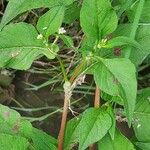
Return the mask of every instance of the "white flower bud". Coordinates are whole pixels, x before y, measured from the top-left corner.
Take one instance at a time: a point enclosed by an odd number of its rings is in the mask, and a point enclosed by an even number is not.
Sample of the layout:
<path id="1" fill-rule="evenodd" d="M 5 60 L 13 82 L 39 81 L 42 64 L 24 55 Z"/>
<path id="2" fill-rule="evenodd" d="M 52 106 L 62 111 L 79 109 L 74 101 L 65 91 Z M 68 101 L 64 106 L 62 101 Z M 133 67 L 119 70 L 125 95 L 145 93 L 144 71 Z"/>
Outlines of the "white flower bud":
<path id="1" fill-rule="evenodd" d="M 63 27 L 61 27 L 58 32 L 59 34 L 63 34 L 67 32 L 66 31 Z"/>
<path id="2" fill-rule="evenodd" d="M 42 33 L 41 35 L 40 33 L 37 37 L 38 40 L 41 40 L 43 37 Z"/>

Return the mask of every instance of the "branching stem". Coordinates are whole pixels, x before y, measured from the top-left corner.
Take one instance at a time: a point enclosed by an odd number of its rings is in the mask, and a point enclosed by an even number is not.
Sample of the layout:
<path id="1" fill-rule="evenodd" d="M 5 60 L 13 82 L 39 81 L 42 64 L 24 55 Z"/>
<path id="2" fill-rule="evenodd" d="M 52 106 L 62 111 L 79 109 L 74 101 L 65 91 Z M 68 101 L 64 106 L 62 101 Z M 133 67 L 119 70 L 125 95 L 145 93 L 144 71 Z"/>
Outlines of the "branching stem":
<path id="1" fill-rule="evenodd" d="M 70 80 L 70 82 L 69 82 L 65 71 L 64 66 L 61 60 L 59 60 L 61 66 L 65 81 L 67 84 L 67 82 L 70 83 L 70 91 L 65 90 L 65 87 L 64 90 L 65 94 L 64 103 L 63 112 L 62 116 L 61 125 L 58 138 L 58 150 L 63 150 L 63 146 L 64 140 L 65 130 L 67 119 L 67 115 L 68 111 L 69 103 L 72 93 L 71 89 L 71 85 L 73 84 L 75 79 L 79 76 L 82 70 L 86 63 L 86 61 L 84 60 L 78 65 L 73 74 Z M 69 92 L 69 96 L 68 94 Z"/>

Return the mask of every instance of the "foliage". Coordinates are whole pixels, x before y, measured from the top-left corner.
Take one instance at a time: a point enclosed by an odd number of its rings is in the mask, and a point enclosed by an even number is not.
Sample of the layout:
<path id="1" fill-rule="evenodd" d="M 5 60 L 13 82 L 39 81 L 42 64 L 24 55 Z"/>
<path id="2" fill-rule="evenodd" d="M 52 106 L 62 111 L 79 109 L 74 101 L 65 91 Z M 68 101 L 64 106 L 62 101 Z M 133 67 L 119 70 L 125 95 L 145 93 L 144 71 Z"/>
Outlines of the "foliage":
<path id="1" fill-rule="evenodd" d="M 0 140 L 1 138 L 0 146 L 3 150 L 6 149 L 19 150 L 34 149 L 38 149 L 42 150 L 51 149 L 56 150 L 57 142 L 56 140 L 45 133 L 44 132 L 34 128 L 29 121 L 23 119 L 18 112 L 7 107 L 2 105 L 0 105 L 0 128 L 1 126 L 0 133 Z"/>
<path id="2" fill-rule="evenodd" d="M 150 46 L 149 42 L 150 36 L 149 14 L 150 4 L 149 0 L 130 1 L 122 0 L 85 0 L 81 1 L 69 0 L 10 0 L 8 4 L 0 24 L 0 68 L 23 70 L 29 69 L 34 61 L 44 56 L 48 59 L 57 59 L 60 63 L 65 84 L 64 85 L 65 98 L 72 95 L 73 89 L 76 87 L 77 81 L 82 75 L 88 74 L 92 75 L 97 86 L 101 91 L 101 97 L 105 100 L 103 105 L 98 108 L 87 108 L 83 113 L 69 121 L 66 126 L 64 142 L 64 150 L 69 150 L 78 145 L 78 150 L 84 150 L 94 143 L 98 143 L 98 149 L 103 150 L 121 150 L 133 150 L 137 148 L 144 150 L 150 150 L 150 88 L 140 89 L 137 87 L 138 69 L 150 53 Z M 8 149 L 13 150 L 56 150 L 58 144 L 56 139 L 33 127 L 31 123 L 20 116 L 18 112 L 3 105 L 0 105 L 0 146 L 2 150 Z M 75 71 L 68 73 L 65 69 L 65 65 L 59 54 L 61 47 L 57 42 L 61 39 L 68 48 L 79 54 L 77 59 L 81 60 L 76 67 Z M 125 117 L 129 127 L 133 127 L 136 137 L 133 142 L 126 138 L 116 127 L 116 118 L 120 115 L 117 111 L 116 104 L 119 108 L 121 104 L 123 108 L 121 115 Z M 83 37 L 80 42 L 81 46 L 75 48 L 73 38 L 69 34 L 65 35 L 66 31 L 61 27 L 65 24 L 72 24 L 76 20 L 80 21 Z M 16 18 L 26 12 L 35 9 L 39 9 L 44 7 L 47 11 L 39 17 L 36 25 L 24 22 L 16 22 Z M 70 75 L 72 76 L 69 81 Z"/>

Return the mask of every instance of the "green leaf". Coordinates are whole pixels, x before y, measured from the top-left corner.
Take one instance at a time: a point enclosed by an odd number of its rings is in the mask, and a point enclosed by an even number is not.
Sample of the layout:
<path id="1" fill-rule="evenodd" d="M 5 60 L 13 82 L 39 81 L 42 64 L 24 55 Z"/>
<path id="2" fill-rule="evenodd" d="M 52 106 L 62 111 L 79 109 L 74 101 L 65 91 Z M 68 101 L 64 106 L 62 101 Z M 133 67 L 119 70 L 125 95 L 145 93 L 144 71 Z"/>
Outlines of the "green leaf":
<path id="1" fill-rule="evenodd" d="M 137 142 L 135 143 L 137 147 L 138 147 L 142 150 L 150 150 L 150 143 Z"/>
<path id="2" fill-rule="evenodd" d="M 137 66 L 142 63 L 145 58 L 150 54 L 150 46 L 149 42 L 150 36 L 150 26 L 148 25 L 141 24 L 138 29 L 137 31 L 135 40 L 143 47 L 141 48 L 143 49 L 139 50 L 134 46 L 132 49 L 130 57 L 131 61 Z M 130 24 L 123 24 L 125 25 L 121 24 L 123 25 L 119 25 L 115 33 L 115 36 L 128 36 L 130 34 L 131 28 L 132 25 Z M 125 48 L 124 52 L 126 50 Z"/>
<path id="3" fill-rule="evenodd" d="M 118 4 L 120 8 L 118 14 L 118 16 L 121 16 L 122 14 L 123 13 L 127 10 L 129 9 L 133 2 L 133 0 L 118 0 L 119 2 L 118 3 L 120 4 Z"/>
<path id="4" fill-rule="evenodd" d="M 114 102 L 120 105 L 123 105 L 123 101 L 121 97 L 116 96 L 112 96 L 102 91 L 101 94 L 102 99 L 106 101 Z"/>
<path id="5" fill-rule="evenodd" d="M 17 136 L 13 136 L 6 134 L 1 134 L 0 132 L 0 149 L 3 150 L 27 150 L 27 149 L 29 145 L 28 141 L 24 138 L 22 137 Z"/>
<path id="6" fill-rule="evenodd" d="M 79 3 L 80 2 L 75 2 L 70 5 L 66 7 L 68 8 L 66 8 L 63 22 L 69 24 L 73 23 L 74 21 L 80 17 L 80 11 L 81 7 Z"/>
<path id="7" fill-rule="evenodd" d="M 108 133 L 103 139 L 98 142 L 98 150 L 135 150 L 135 149 L 132 143 L 124 136 L 117 130 L 115 134 L 115 137 L 113 141 Z"/>
<path id="8" fill-rule="evenodd" d="M 89 108 L 91 109 L 88 109 L 84 112 L 81 120 L 78 126 L 79 138 L 79 150 L 84 150 L 90 145 L 98 141 L 103 138 L 108 131 L 112 125 L 112 119 L 110 115 L 103 109 Z"/>
<path id="9" fill-rule="evenodd" d="M 25 137 L 30 138 L 32 134 L 32 126 L 30 122 L 28 121 L 22 120 L 22 119 L 19 113 L 13 110 L 8 108 L 8 107 L 1 105 L 0 106 L 0 133 L 4 133 L 14 135 L 19 135 Z"/>
<path id="10" fill-rule="evenodd" d="M 135 132 L 135 134 L 138 140 L 141 141 L 146 142 L 150 142 L 150 125 L 149 127 L 150 121 L 150 88 L 145 88 L 147 89 L 143 89 L 140 93 L 137 98 L 137 103 L 135 109 L 134 115 L 133 128 Z"/>
<path id="11" fill-rule="evenodd" d="M 95 66 L 94 74 L 94 78 L 98 87 L 103 91 L 108 94 L 113 96 L 117 96 L 122 98 L 124 102 L 125 109 L 128 120 L 128 122 L 130 126 L 131 122 L 135 106 L 136 96 L 137 90 L 136 71 L 134 65 L 127 59 L 122 58 L 118 59 L 103 59 L 99 58 L 99 62 L 98 63 L 96 68 Z"/>
<path id="12" fill-rule="evenodd" d="M 138 29 L 136 36 L 136 41 L 144 48 L 142 48 L 143 50 L 138 51 L 135 49 L 132 50 L 131 53 L 130 59 L 137 65 L 141 64 L 146 57 L 150 54 L 150 45 L 149 41 L 150 35 L 150 26 L 146 26 L 142 25 L 144 26 L 140 26 Z"/>
<path id="13" fill-rule="evenodd" d="M 4 27 L 6 24 L 10 22 L 13 18 L 17 16 L 17 15 L 29 10 L 42 7 L 46 7 L 57 4 L 52 0 L 31 0 L 33 1 L 29 0 L 19 0 L 19 3 L 18 0 L 10 0 L 10 2 L 8 4 L 3 17 L 0 25 L 0 28 Z"/>
<path id="14" fill-rule="evenodd" d="M 59 36 L 63 41 L 69 48 L 74 48 L 74 46 L 73 39 L 71 37 L 64 35 L 59 35 Z"/>
<path id="15" fill-rule="evenodd" d="M 14 18 L 18 15 L 29 10 L 43 7 L 50 8 L 57 6 L 68 5 L 69 5 L 75 0 L 31 0 L 33 1 L 29 0 L 19 0 L 19 3 L 18 0 L 10 0 L 10 2 L 8 4 L 3 17 L 0 25 L 0 29 L 1 29 Z"/>
<path id="16" fill-rule="evenodd" d="M 62 23 L 64 15 L 65 7 L 63 6 L 58 6 L 56 7 L 55 7 L 49 10 L 49 11 L 39 18 L 37 25 L 37 28 L 38 30 L 43 36 L 48 37 L 50 35 L 54 34 L 56 31 L 57 33 Z"/>
<path id="17" fill-rule="evenodd" d="M 86 36 L 94 38 L 95 40 L 99 40 L 108 34 L 112 33 L 116 28 L 118 23 L 117 15 L 113 9 L 109 0 L 84 0 L 82 5 L 80 17 L 81 26 L 86 35 Z"/>
<path id="18" fill-rule="evenodd" d="M 47 134 L 42 131 L 39 130 L 35 128 L 33 128 L 33 136 L 32 134 L 33 147 L 37 150 L 57 150 L 57 140 Z"/>
<path id="19" fill-rule="evenodd" d="M 110 137 L 111 135 L 112 140 L 114 140 L 115 133 L 116 129 L 116 117 L 114 111 L 111 106 L 108 106 L 107 111 L 110 115 L 112 119 L 112 125 L 109 131 Z"/>
<path id="20" fill-rule="evenodd" d="M 77 129 L 78 131 L 78 126 L 81 120 L 80 116 L 79 118 L 75 118 L 69 121 L 67 124 L 65 132 L 64 148 L 64 150 L 68 150 L 72 149 L 74 145 L 78 142 L 79 135 L 76 133 L 78 133 Z"/>
<path id="21" fill-rule="evenodd" d="M 35 28 L 31 25 L 24 23 L 18 23 L 16 24 L 11 24 L 5 27 L 0 33 L 0 68 L 3 67 L 16 69 L 25 70 L 29 68 L 34 60 L 38 58 L 38 57 L 42 55 L 46 55 L 49 59 L 51 59 L 55 58 L 56 54 L 55 52 L 46 46 L 43 40 L 44 39 L 38 39 L 38 34 Z"/>
<path id="22" fill-rule="evenodd" d="M 145 0 L 144 6 L 141 17 L 140 18 L 140 22 L 143 23 L 149 23 L 150 21 L 150 8 L 149 10 L 150 6 L 150 1 L 149 0 Z M 130 8 L 127 12 L 127 14 L 130 20 L 130 22 L 132 22 L 135 16 L 136 10 L 138 6 L 139 2 L 140 1 L 135 1 L 137 2 L 133 3 L 132 7 L 130 7 Z"/>
<path id="23" fill-rule="evenodd" d="M 79 50 L 81 52 L 82 52 L 83 57 L 86 57 L 91 55 L 92 54 L 92 50 L 94 49 L 95 44 L 97 44 L 95 40 L 93 38 L 89 38 L 85 37 L 82 42 L 82 44 Z"/>
<path id="24" fill-rule="evenodd" d="M 108 48 L 112 48 L 120 46 L 129 45 L 135 47 L 133 48 L 137 48 L 137 51 L 140 50 L 142 51 L 143 49 L 141 45 L 137 42 L 135 40 L 131 39 L 128 37 L 123 36 L 119 36 L 114 38 L 113 39 L 108 41 L 105 47 Z"/>

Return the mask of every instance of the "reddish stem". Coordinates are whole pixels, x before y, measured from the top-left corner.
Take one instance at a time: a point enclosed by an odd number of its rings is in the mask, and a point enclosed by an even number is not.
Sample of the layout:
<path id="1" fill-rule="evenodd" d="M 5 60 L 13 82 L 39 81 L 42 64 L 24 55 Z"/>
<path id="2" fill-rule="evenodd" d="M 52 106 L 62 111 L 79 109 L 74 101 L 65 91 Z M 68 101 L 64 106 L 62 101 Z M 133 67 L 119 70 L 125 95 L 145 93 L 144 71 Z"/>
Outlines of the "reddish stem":
<path id="1" fill-rule="evenodd" d="M 89 146 L 89 150 L 95 150 L 95 145 L 94 144 Z"/>
<path id="2" fill-rule="evenodd" d="M 68 108 L 69 103 L 68 105 L 68 99 L 65 98 L 64 101 L 64 105 L 62 117 L 60 130 L 58 138 L 58 150 L 63 150 L 63 145 L 65 130 L 67 118 Z"/>
<path id="3" fill-rule="evenodd" d="M 68 109 L 69 101 L 67 97 L 65 95 L 64 103 L 63 112 L 62 116 L 61 125 L 58 138 L 58 150 L 63 150 L 63 146 L 65 131 L 66 124 L 67 118 Z M 70 80 L 71 85 L 77 77 L 79 75 L 86 63 L 86 62 L 84 59 L 76 68 Z"/>
<path id="4" fill-rule="evenodd" d="M 95 95 L 94 106 L 95 108 L 99 108 L 100 106 L 100 90 L 97 86 L 95 90 Z"/>
<path id="5" fill-rule="evenodd" d="M 97 87 L 96 86 L 95 93 L 94 106 L 95 108 L 99 108 L 100 106 L 100 89 Z M 95 144 L 93 144 L 89 146 L 89 150 L 95 150 Z"/>

